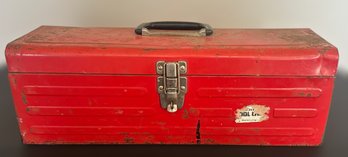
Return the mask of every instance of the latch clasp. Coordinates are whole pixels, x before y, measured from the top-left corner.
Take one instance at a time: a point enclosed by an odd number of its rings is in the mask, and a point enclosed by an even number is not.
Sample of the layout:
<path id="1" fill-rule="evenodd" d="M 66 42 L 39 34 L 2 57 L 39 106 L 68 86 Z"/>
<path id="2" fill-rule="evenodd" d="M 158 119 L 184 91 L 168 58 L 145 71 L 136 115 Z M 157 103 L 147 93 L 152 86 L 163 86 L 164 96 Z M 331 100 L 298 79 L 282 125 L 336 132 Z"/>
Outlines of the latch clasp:
<path id="1" fill-rule="evenodd" d="M 184 101 L 184 97 L 187 91 L 187 78 L 183 76 L 187 73 L 187 65 L 185 61 L 172 62 L 168 62 L 160 61 L 156 63 L 156 71 L 159 76 L 158 75 L 157 81 L 157 85 L 158 91 L 160 98 L 161 106 L 163 109 L 167 109 L 168 112 L 176 112 L 177 110 L 182 108 Z"/>

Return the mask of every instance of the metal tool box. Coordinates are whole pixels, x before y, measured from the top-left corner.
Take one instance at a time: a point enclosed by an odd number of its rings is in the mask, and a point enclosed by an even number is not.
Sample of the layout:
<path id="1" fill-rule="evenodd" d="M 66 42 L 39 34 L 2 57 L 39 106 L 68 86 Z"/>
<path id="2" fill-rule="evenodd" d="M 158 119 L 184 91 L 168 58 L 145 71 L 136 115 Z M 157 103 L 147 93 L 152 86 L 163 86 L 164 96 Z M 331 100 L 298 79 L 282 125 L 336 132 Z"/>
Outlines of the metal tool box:
<path id="1" fill-rule="evenodd" d="M 135 28 L 88 28 L 53 26 L 43 26 L 8 44 L 6 54 L 10 82 L 21 135 L 25 144 L 213 144 L 236 145 L 296 145 L 315 146 L 322 142 L 329 111 L 338 60 L 338 52 L 336 48 L 309 29 L 212 29 L 209 25 L 187 22 L 156 22 L 143 24 Z"/>

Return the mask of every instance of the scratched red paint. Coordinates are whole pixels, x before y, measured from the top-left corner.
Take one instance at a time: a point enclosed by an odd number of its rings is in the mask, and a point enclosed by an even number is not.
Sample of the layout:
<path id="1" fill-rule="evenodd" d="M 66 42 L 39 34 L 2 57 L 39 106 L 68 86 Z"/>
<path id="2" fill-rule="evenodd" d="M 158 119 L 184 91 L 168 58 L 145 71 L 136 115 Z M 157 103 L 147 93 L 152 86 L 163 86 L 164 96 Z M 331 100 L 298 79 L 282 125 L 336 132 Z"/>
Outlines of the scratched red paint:
<path id="1" fill-rule="evenodd" d="M 11 43 L 7 46 L 6 55 L 12 92 L 23 142 L 27 144 L 225 144 L 248 145 L 319 145 L 322 141 L 330 105 L 335 74 L 337 69 L 338 53 L 336 48 L 308 29 L 216 29 L 211 37 L 136 36 L 131 28 L 80 28 L 43 26 Z M 156 74 L 155 65 L 157 61 L 187 61 L 188 90 L 183 108 L 174 113 L 169 113 L 161 108 L 156 87 Z M 257 123 L 235 123 L 235 110 L 251 104 L 261 104 L 270 108 L 267 120 Z"/>

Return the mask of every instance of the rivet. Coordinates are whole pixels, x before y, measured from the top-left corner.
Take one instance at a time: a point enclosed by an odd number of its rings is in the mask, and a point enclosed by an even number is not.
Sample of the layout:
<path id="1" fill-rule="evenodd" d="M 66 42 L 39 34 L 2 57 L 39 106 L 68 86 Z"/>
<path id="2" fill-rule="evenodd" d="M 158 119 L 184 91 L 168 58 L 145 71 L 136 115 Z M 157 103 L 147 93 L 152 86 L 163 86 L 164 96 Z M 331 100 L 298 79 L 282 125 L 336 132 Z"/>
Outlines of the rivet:
<path id="1" fill-rule="evenodd" d="M 181 86 L 180 88 L 181 90 L 185 90 L 187 88 L 185 86 Z"/>
<path id="2" fill-rule="evenodd" d="M 184 71 L 186 68 L 185 66 L 180 66 L 180 70 Z"/>
<path id="3" fill-rule="evenodd" d="M 159 90 L 163 90 L 164 87 L 163 86 L 159 86 L 158 88 Z"/>
<path id="4" fill-rule="evenodd" d="M 160 65 L 159 67 L 158 65 L 158 69 L 161 70 L 163 69 L 163 66 Z"/>

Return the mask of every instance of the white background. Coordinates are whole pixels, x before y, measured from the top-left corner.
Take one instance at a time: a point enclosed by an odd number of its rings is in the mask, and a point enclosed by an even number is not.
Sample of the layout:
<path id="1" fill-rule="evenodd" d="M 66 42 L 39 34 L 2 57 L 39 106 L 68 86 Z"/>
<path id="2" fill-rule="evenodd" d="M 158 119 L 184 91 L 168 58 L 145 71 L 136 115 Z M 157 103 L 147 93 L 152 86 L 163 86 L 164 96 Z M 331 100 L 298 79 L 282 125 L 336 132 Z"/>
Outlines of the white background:
<path id="1" fill-rule="evenodd" d="M 338 47 L 340 54 L 339 71 L 348 71 L 348 8 L 348 1 L 344 0 L 208 0 L 120 0 L 0 0 L 0 66 L 6 66 L 4 54 L 4 50 L 7 43 L 19 37 L 41 25 L 91 26 L 126 27 L 134 27 L 143 22 L 168 20 L 196 21 L 210 24 L 215 28 L 297 28 L 302 27 L 307 28 L 311 28 L 331 43 Z"/>

